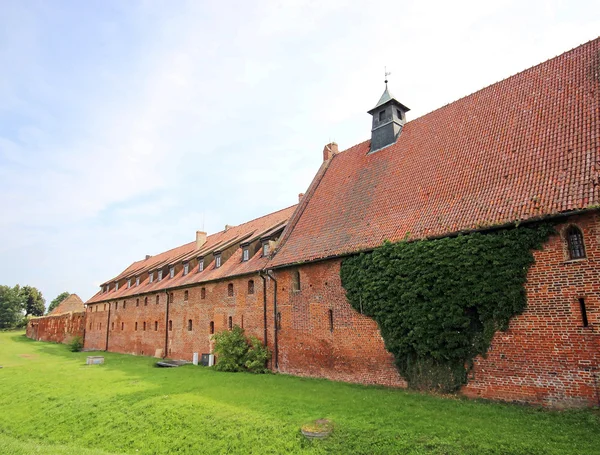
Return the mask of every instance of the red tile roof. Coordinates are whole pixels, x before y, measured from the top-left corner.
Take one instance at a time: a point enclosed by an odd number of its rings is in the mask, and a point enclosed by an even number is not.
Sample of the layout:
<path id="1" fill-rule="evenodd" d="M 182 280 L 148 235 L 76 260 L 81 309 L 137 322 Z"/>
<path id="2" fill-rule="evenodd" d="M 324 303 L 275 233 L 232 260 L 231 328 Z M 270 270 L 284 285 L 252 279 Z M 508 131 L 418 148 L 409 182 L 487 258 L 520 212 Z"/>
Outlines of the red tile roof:
<path id="1" fill-rule="evenodd" d="M 76 294 L 72 294 L 67 297 L 53 310 L 47 315 L 51 316 L 55 316 L 66 313 L 73 312 L 81 312 L 85 311 L 84 304 L 80 297 Z"/>
<path id="2" fill-rule="evenodd" d="M 600 204 L 600 37 L 570 51 L 407 123 L 396 143 L 372 154 L 368 154 L 370 143 L 366 141 L 336 155 L 322 167 L 283 234 L 281 245 L 269 267 L 319 259 L 374 248 L 386 240 L 397 241 L 408 236 L 413 239 L 438 236 L 588 208 Z"/>
<path id="3" fill-rule="evenodd" d="M 268 261 L 267 257 L 262 257 L 260 251 L 247 261 L 241 262 L 241 248 L 237 248 L 234 254 L 217 269 L 214 265 L 214 261 L 199 273 L 195 270 L 191 270 L 184 277 L 182 268 L 173 278 L 168 278 L 168 273 L 158 282 L 155 274 L 153 283 L 149 283 L 147 277 L 148 272 L 173 265 L 218 251 L 223 248 L 250 240 L 256 239 L 277 229 L 281 229 L 296 209 L 295 205 L 287 208 L 208 236 L 205 244 L 198 250 L 194 241 L 143 260 L 135 262 L 116 277 L 105 282 L 111 284 L 111 290 L 107 292 L 99 292 L 86 302 L 88 304 L 117 299 L 140 294 L 165 290 L 171 288 L 247 274 L 262 270 Z M 117 292 L 114 288 L 114 281 L 132 278 L 132 286 L 128 288 L 126 283 L 120 286 Z M 143 280 L 139 286 L 135 286 L 135 276 L 140 276 Z"/>

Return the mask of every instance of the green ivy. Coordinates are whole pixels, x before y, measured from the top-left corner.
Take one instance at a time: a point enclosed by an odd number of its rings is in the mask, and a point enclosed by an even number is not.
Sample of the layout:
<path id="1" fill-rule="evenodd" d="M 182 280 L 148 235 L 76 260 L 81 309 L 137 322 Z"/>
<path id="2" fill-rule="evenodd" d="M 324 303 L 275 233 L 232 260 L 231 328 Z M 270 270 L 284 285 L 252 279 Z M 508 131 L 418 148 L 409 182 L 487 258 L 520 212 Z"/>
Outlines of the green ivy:
<path id="1" fill-rule="evenodd" d="M 393 354 L 400 373 L 412 388 L 445 392 L 454 391 L 466 382 L 468 372 L 476 355 L 485 355 L 495 331 L 506 329 L 511 318 L 524 310 L 526 305 L 525 283 L 528 269 L 534 261 L 532 249 L 540 249 L 554 230 L 551 225 L 543 224 L 535 227 L 521 227 L 488 233 L 476 233 L 450 238 L 393 243 L 387 242 L 373 251 L 344 259 L 341 268 L 341 279 L 351 305 L 358 311 L 375 319 L 379 326 L 387 350 Z"/>

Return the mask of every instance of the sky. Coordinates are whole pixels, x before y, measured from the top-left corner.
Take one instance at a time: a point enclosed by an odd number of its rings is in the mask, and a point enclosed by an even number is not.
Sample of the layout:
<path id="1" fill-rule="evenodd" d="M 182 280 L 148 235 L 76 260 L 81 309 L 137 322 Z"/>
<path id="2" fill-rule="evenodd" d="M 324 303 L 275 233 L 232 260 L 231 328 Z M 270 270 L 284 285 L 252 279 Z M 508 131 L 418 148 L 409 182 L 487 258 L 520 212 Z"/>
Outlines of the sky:
<path id="1" fill-rule="evenodd" d="M 0 285 L 35 285 L 49 302 L 63 291 L 75 292 L 85 301 L 97 292 L 99 284 L 115 276 L 133 262 L 194 240 L 196 229 L 212 233 L 295 204 L 321 164 L 323 145 L 336 140 L 341 151 L 370 138 L 371 117 L 367 114 L 384 90 L 384 68 L 391 72 L 389 86 L 396 99 L 409 107 L 408 121 L 600 36 L 600 3 L 593 1 L 344 1 L 332 0 L 176 1 L 106 0 L 0 1 Z"/>

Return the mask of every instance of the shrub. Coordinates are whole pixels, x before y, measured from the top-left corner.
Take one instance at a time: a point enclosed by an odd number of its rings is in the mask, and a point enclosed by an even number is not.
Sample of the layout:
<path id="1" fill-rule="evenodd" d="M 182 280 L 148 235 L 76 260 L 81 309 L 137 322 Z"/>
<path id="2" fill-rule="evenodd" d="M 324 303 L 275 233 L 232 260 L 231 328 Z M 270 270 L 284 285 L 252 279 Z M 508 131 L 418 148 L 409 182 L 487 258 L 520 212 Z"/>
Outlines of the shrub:
<path id="1" fill-rule="evenodd" d="M 254 337 L 246 337 L 243 329 L 238 326 L 234 326 L 231 330 L 225 330 L 218 333 L 213 336 L 215 343 L 214 350 L 217 355 L 218 360 L 214 367 L 218 371 L 236 372 L 245 371 L 256 373 L 263 373 L 267 372 L 266 363 L 270 358 L 270 353 L 267 348 L 263 346 L 258 338 Z"/>
<path id="2" fill-rule="evenodd" d="M 84 344 L 83 343 L 83 338 L 80 336 L 76 336 L 71 339 L 71 340 L 67 345 L 70 351 L 75 352 L 80 352 L 83 348 Z"/>

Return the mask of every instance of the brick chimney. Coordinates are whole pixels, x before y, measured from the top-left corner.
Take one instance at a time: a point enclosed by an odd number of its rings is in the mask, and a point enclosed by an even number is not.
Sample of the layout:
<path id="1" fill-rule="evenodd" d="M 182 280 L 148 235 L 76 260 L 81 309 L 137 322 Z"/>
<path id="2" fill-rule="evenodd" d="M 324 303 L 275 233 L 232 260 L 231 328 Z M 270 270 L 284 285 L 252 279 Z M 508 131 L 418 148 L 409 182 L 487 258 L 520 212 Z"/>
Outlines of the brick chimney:
<path id="1" fill-rule="evenodd" d="M 331 159 L 334 155 L 338 153 L 338 144 L 334 142 L 332 142 L 324 146 L 323 153 L 323 161 L 327 161 Z"/>
<path id="2" fill-rule="evenodd" d="M 299 193 L 298 196 L 298 202 L 302 202 L 301 201 L 304 196 L 304 193 Z"/>
<path id="3" fill-rule="evenodd" d="M 147 254 L 145 257 L 145 260 L 147 260 L 153 256 Z"/>
<path id="4" fill-rule="evenodd" d="M 206 243 L 207 237 L 207 233 L 202 231 L 196 231 L 196 248 L 199 249 Z"/>

